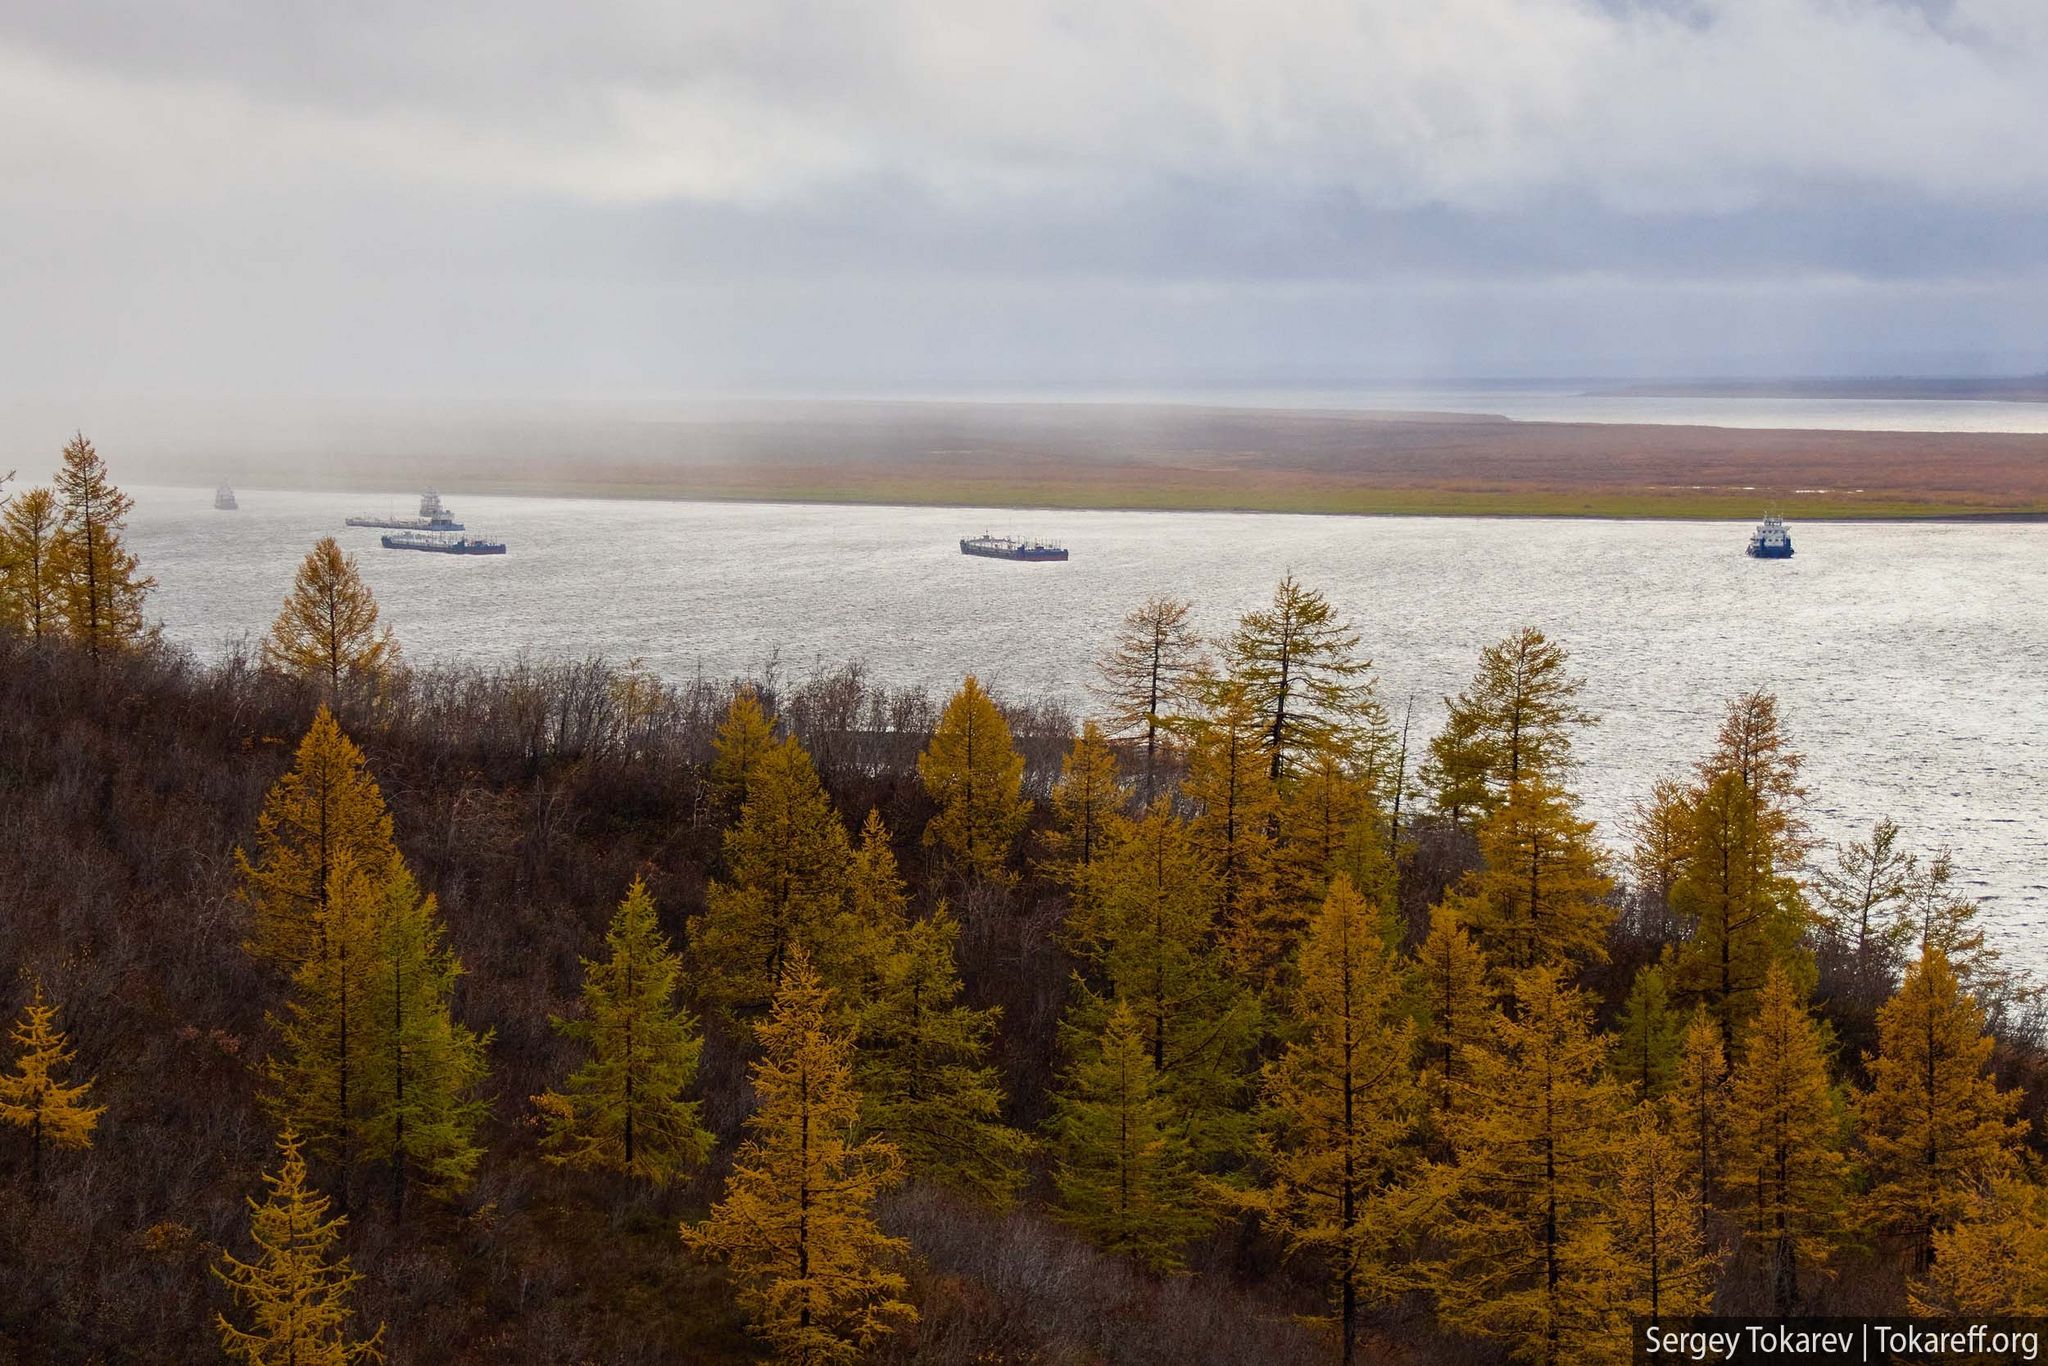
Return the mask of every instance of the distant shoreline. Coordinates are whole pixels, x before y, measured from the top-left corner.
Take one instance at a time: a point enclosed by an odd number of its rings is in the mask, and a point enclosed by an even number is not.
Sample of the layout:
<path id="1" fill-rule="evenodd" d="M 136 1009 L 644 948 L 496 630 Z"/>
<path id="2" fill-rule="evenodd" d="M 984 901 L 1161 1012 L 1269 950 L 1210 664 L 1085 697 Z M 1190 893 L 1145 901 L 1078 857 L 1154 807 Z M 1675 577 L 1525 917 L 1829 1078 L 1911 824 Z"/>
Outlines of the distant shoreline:
<path id="1" fill-rule="evenodd" d="M 1585 390 L 1587 398 L 1766 398 L 1863 401 L 1939 401 L 2021 403 L 2048 403 L 2048 375 L 2002 378 L 1925 378 L 1905 377 L 1860 379 L 1673 381 L 1634 383 Z"/>

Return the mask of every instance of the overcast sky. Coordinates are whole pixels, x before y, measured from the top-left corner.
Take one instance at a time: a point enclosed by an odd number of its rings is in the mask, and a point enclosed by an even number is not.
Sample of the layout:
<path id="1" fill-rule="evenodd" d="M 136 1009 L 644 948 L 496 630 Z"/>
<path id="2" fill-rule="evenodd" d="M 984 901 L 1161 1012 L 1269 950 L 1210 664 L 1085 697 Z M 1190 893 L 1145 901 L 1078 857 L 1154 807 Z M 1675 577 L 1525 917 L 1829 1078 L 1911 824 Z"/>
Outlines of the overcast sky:
<path id="1" fill-rule="evenodd" d="M 617 395 L 1342 385 L 1397 377 L 2022 371 L 2048 369 L 2048 4 L 2041 0 L 786 0 L 280 4 L 271 0 L 0 4 L 0 399 L 130 395 Z"/>

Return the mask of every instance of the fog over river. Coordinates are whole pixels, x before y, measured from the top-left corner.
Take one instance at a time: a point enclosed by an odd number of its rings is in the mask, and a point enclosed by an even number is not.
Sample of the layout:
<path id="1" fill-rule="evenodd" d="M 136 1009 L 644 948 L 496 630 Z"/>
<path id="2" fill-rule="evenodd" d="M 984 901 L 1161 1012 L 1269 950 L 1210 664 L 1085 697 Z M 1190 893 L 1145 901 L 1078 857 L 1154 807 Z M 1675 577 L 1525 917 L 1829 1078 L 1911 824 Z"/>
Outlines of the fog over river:
<path id="1" fill-rule="evenodd" d="M 879 679 L 947 689 L 972 670 L 1002 693 L 1053 695 L 1084 711 L 1093 656 L 1123 615 L 1151 592 L 1192 598 L 1203 627 L 1219 632 L 1289 572 L 1325 592 L 1358 629 L 1395 718 L 1412 695 L 1420 737 L 1441 725 L 1442 695 L 1464 686 L 1481 647 L 1528 623 L 1568 645 L 1600 720 L 1578 743 L 1587 812 L 1607 828 L 1658 775 L 1683 769 L 1710 744 L 1725 698 L 1752 685 L 1774 688 L 1807 767 L 1811 823 L 1825 840 L 1849 837 L 1889 813 L 1920 849 L 1949 843 L 1998 940 L 2038 972 L 2048 960 L 2048 525 L 1824 524 L 1794 526 L 1795 559 L 1760 563 L 1742 554 L 1749 527 L 1717 523 L 983 510 L 444 496 L 470 530 L 507 541 L 505 557 L 457 557 L 381 550 L 376 531 L 342 526 L 349 513 L 412 515 L 417 497 L 240 490 L 240 512 L 214 512 L 209 489 L 136 486 L 131 545 L 160 585 L 151 605 L 171 639 L 205 653 L 269 625 L 302 555 L 323 534 L 350 548 L 413 661 L 507 661 L 520 654 L 637 656 L 668 675 L 744 673 L 779 655 L 785 672 L 861 659 Z M 961 556 L 957 539 L 986 530 L 1055 539 L 1072 547 L 1068 564 L 1013 564 Z"/>

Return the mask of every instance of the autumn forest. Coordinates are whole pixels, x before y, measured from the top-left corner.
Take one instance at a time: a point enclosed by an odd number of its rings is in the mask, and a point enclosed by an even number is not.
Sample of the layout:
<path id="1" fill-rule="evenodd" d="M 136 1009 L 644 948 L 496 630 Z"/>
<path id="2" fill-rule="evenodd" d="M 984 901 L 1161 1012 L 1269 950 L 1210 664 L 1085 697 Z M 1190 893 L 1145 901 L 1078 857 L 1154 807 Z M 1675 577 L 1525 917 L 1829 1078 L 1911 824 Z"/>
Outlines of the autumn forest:
<path id="1" fill-rule="evenodd" d="M 877 682 L 858 664 L 732 679 L 663 679 L 630 661 L 534 659 L 503 670 L 414 665 L 337 543 L 310 546 L 267 635 L 202 660 L 160 642 L 149 623 L 152 582 L 122 539 L 130 503 L 82 436 L 46 488 L 0 488 L 0 1362 L 1034 1363 L 1628 1361 L 1630 1322 L 1652 1316 L 2048 1313 L 2048 1009 L 2040 983 L 1997 951 L 1949 851 L 1869 810 L 1843 844 L 1813 834 L 1799 742 L 1768 690 L 1697 700 L 1695 764 L 1658 782 L 1612 830 L 1581 814 L 1574 739 L 1600 723 L 1568 647 L 1535 624 L 1474 646 L 1471 681 L 1426 718 L 1392 715 L 1376 689 L 1371 647 L 1315 585 L 1284 577 L 1217 639 L 1196 633 L 1187 601 L 1150 597 L 1097 650 L 1088 715 L 952 677 L 932 691 Z"/>

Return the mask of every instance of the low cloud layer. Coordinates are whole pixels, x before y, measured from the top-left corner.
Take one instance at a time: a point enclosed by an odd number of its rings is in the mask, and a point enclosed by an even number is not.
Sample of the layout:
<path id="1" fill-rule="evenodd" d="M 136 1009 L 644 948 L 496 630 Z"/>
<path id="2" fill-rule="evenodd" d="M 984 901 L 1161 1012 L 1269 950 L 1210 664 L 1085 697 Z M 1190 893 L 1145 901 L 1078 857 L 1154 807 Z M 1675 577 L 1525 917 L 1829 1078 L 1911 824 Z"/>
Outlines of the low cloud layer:
<path id="1" fill-rule="evenodd" d="M 1316 383 L 1399 374 L 1602 374 L 2048 366 L 2038 321 L 2048 300 L 2048 9 L 2034 0 L 1457 0 L 1447 3 L 1137 3 L 651 4 L 294 7 L 167 2 L 15 7 L 0 33 L 0 237 L 9 261 L 0 353 L 11 397 L 118 392 L 666 393 L 737 387 L 846 390 L 934 385 Z"/>

